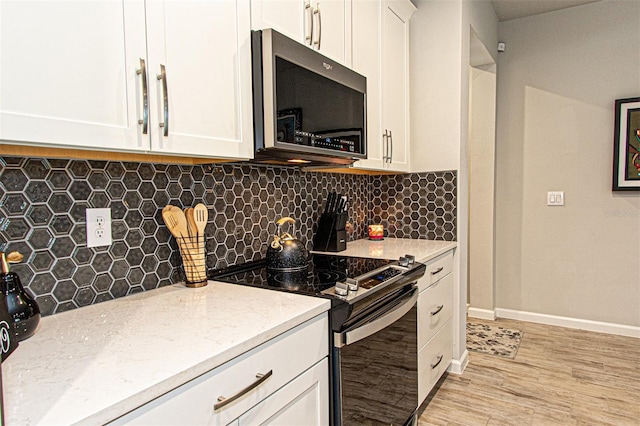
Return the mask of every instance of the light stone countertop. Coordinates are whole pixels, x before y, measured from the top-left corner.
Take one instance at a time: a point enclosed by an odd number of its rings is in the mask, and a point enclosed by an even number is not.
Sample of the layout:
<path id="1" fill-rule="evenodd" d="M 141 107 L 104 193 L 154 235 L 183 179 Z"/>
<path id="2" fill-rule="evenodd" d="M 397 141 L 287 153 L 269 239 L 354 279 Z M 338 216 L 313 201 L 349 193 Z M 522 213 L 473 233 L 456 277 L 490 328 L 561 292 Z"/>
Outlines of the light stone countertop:
<path id="1" fill-rule="evenodd" d="M 19 347 L 2 366 L 6 425 L 38 425 L 103 424 L 124 414 L 329 309 L 330 300 L 211 281 L 205 287 L 193 289 L 177 284 L 43 318 L 35 335 L 20 343 Z"/>
<path id="2" fill-rule="evenodd" d="M 408 239 L 386 238 L 378 242 L 366 239 L 362 239 L 347 243 L 347 250 L 339 252 L 324 252 L 327 254 L 384 259 L 397 259 L 405 254 L 414 255 L 417 262 L 426 262 L 458 246 L 456 241 L 442 241 L 418 239 Z"/>

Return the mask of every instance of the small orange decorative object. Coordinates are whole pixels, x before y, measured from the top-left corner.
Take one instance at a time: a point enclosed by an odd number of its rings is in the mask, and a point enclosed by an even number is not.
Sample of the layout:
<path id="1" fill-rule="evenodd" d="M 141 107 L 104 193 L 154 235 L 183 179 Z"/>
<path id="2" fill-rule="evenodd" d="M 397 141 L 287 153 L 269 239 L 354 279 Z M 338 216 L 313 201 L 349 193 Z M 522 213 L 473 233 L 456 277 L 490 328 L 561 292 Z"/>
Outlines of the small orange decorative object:
<path id="1" fill-rule="evenodd" d="M 382 240 L 383 238 L 384 233 L 384 229 L 383 225 L 379 224 L 375 224 L 377 225 L 369 225 L 368 228 L 368 236 L 370 240 Z"/>

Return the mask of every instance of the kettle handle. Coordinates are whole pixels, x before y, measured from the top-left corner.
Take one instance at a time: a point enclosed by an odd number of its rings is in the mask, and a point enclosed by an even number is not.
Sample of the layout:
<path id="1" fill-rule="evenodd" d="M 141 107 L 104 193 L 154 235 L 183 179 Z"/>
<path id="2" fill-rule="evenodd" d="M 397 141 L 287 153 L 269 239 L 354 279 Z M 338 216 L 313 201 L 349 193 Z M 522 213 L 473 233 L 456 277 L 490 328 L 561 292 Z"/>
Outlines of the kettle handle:
<path id="1" fill-rule="evenodd" d="M 280 236 L 280 229 L 283 224 L 287 223 L 291 223 L 293 226 L 293 234 L 295 235 L 296 228 L 295 226 L 296 222 L 293 218 L 289 217 L 284 217 L 279 219 L 276 223 L 277 227 L 277 235 Z M 290 234 L 289 237 L 291 237 Z"/>

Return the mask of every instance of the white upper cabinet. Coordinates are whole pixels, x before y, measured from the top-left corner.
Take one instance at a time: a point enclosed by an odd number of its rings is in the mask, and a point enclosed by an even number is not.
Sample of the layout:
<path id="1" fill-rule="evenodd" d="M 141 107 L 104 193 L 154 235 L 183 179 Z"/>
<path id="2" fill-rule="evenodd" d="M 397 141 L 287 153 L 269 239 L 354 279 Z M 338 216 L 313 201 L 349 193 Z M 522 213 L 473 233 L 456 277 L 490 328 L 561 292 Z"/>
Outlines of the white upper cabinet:
<path id="1" fill-rule="evenodd" d="M 338 61 L 347 66 L 351 65 L 350 59 L 351 47 L 351 0 L 251 0 L 251 13 L 252 29 L 257 30 L 267 28 L 271 28 L 320 52 L 324 55 Z"/>
<path id="2" fill-rule="evenodd" d="M 253 148 L 252 106 L 251 99 L 250 21 L 248 1 L 220 0 L 213 1 L 201 0 L 155 0 L 146 2 L 148 62 L 152 150 L 158 152 L 245 158 L 252 157 Z"/>
<path id="3" fill-rule="evenodd" d="M 186 155 L 239 158 L 249 158 L 252 154 L 252 134 L 249 0 L 170 0 L 164 1 L 120 0 L 42 2 L 26 1 L 0 1 L 0 139 L 12 142 L 108 150 L 147 151 Z M 158 80 L 163 68 L 165 78 Z"/>
<path id="4" fill-rule="evenodd" d="M 148 150 L 148 139 L 139 132 L 138 118 L 142 118 L 142 79 L 136 72 L 146 55 L 143 2 L 94 1 L 4 1 L 0 2 L 0 139 L 8 141 L 43 143 L 55 145 L 109 149 Z"/>
<path id="5" fill-rule="evenodd" d="M 354 167 L 367 169 L 405 172 L 409 170 L 409 18 L 416 9 L 409 0 L 383 0 L 379 1 L 361 0 L 353 0 L 353 35 L 353 68 L 367 77 L 368 160 L 355 162 Z"/>
<path id="6" fill-rule="evenodd" d="M 370 169 L 384 169 L 381 121 L 382 88 L 381 83 L 381 62 L 382 58 L 380 49 L 381 43 L 381 2 L 369 0 L 353 0 L 353 19 L 352 23 L 353 39 L 352 65 L 354 70 L 367 78 L 367 159 L 356 161 L 355 167 Z"/>

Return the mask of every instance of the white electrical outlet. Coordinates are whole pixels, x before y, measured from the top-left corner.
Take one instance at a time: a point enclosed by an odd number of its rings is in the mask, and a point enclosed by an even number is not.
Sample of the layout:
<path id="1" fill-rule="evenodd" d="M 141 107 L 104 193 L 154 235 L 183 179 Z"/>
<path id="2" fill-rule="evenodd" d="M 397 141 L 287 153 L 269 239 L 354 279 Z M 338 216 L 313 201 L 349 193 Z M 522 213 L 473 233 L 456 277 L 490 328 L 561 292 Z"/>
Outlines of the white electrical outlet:
<path id="1" fill-rule="evenodd" d="M 87 247 L 93 247 L 111 245 L 112 241 L 111 222 L 111 210 L 108 208 L 86 208 L 86 223 Z"/>

